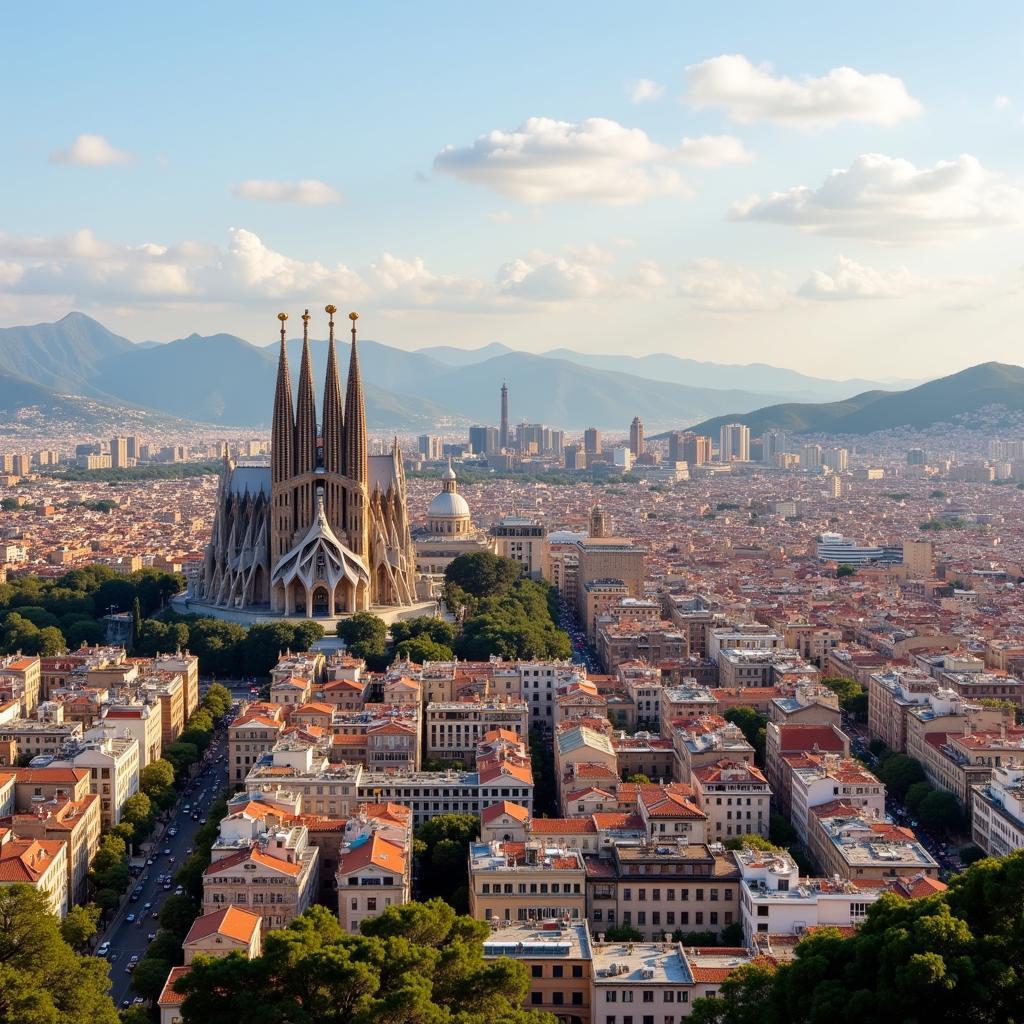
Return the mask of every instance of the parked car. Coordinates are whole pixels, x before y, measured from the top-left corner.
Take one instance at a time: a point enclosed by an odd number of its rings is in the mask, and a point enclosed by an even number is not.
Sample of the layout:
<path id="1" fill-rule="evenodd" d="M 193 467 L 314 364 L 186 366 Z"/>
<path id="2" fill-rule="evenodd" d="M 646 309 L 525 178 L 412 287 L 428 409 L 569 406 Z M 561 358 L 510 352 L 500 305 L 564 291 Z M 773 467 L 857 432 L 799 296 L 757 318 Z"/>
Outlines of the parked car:
<path id="1" fill-rule="evenodd" d="M 98 948 L 95 955 L 99 957 L 106 957 L 110 949 L 110 945 L 109 941 L 105 941 Z"/>
<path id="2" fill-rule="evenodd" d="M 128 913 L 126 916 L 126 921 L 133 924 L 136 919 L 136 915 L 133 913 Z"/>

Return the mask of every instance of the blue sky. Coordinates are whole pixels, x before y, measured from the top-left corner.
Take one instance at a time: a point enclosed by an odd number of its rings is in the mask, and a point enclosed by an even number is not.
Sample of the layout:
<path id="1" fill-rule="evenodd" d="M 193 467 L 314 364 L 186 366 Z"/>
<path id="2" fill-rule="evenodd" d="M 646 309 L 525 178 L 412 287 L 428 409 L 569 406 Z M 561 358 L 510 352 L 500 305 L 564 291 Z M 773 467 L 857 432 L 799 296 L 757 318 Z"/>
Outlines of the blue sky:
<path id="1" fill-rule="evenodd" d="M 988 358 L 1018 361 L 1024 209 L 1024 81 L 1020 71 L 1024 18 L 1017 4 L 988 4 L 980 14 L 960 4 L 889 3 L 856 6 L 792 4 L 349 4 L 81 5 L 20 5 L 6 13 L 0 82 L 5 110 L 0 199 L 0 324 L 38 322 L 80 308 L 136 340 L 228 331 L 262 344 L 273 339 L 276 309 L 320 308 L 329 301 L 362 311 L 367 335 L 405 348 L 443 342 L 471 348 L 494 340 L 536 351 L 562 345 L 590 351 L 666 352 L 730 362 L 767 361 L 829 376 L 926 376 Z"/>

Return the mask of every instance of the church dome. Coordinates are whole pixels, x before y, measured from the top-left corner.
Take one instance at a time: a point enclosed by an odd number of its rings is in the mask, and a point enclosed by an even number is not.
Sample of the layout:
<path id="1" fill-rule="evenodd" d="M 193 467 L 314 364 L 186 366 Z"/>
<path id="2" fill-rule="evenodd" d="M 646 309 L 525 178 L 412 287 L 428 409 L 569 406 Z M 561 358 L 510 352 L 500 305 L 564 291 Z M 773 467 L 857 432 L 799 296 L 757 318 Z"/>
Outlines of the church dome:
<path id="1" fill-rule="evenodd" d="M 470 508 L 465 499 L 458 493 L 456 476 L 450 461 L 442 476 L 443 489 L 430 503 L 427 513 L 430 532 L 434 534 L 467 534 L 472 530 Z"/>
<path id="2" fill-rule="evenodd" d="M 443 491 L 432 500 L 428 508 L 428 518 L 461 518 L 470 516 L 470 509 L 465 499 L 458 492 Z"/>

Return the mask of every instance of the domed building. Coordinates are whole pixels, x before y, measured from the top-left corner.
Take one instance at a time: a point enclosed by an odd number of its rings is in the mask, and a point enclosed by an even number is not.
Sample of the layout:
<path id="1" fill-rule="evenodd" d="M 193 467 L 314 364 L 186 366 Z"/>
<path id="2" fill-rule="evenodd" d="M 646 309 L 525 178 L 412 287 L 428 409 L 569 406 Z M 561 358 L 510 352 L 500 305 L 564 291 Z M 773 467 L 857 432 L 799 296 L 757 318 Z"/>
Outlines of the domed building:
<path id="1" fill-rule="evenodd" d="M 412 534 L 421 599 L 439 595 L 446 567 L 459 555 L 482 551 L 494 551 L 494 541 L 486 531 L 477 530 L 473 523 L 470 508 L 464 497 L 458 493 L 457 478 L 450 461 L 442 476 L 442 490 L 432 500 L 427 511 L 427 525 L 414 530 Z"/>

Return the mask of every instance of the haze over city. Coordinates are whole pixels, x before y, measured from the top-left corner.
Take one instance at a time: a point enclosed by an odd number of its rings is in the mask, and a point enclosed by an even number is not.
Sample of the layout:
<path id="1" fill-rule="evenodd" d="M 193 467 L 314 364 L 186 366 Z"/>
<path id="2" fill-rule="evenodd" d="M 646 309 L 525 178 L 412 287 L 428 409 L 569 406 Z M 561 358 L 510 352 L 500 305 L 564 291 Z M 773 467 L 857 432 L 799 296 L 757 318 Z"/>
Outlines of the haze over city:
<path id="1" fill-rule="evenodd" d="M 627 17 L 613 4 L 522 5 L 513 12 L 464 4 L 306 7 L 300 19 L 273 5 L 178 5 L 171 11 L 61 4 L 12 10 L 4 33 L 11 44 L 0 77 L 8 96 L 0 254 L 0 324 L 34 323 L 80 309 L 136 341 L 229 331 L 262 346 L 273 341 L 273 316 L 284 300 L 311 303 L 324 293 L 365 310 L 370 338 L 407 349 L 435 343 L 474 348 L 495 340 L 526 351 L 659 352 L 729 362 L 765 361 L 830 376 L 922 379 L 988 359 L 1014 361 L 1021 294 L 1019 247 L 1024 210 L 1023 99 L 1016 70 L 1022 16 L 1015 4 L 991 4 L 982 19 L 966 8 L 869 3 L 856 9 L 780 4 L 694 10 L 687 5 L 651 3 Z M 46 75 L 38 75 L 39 39 L 45 39 Z"/>

